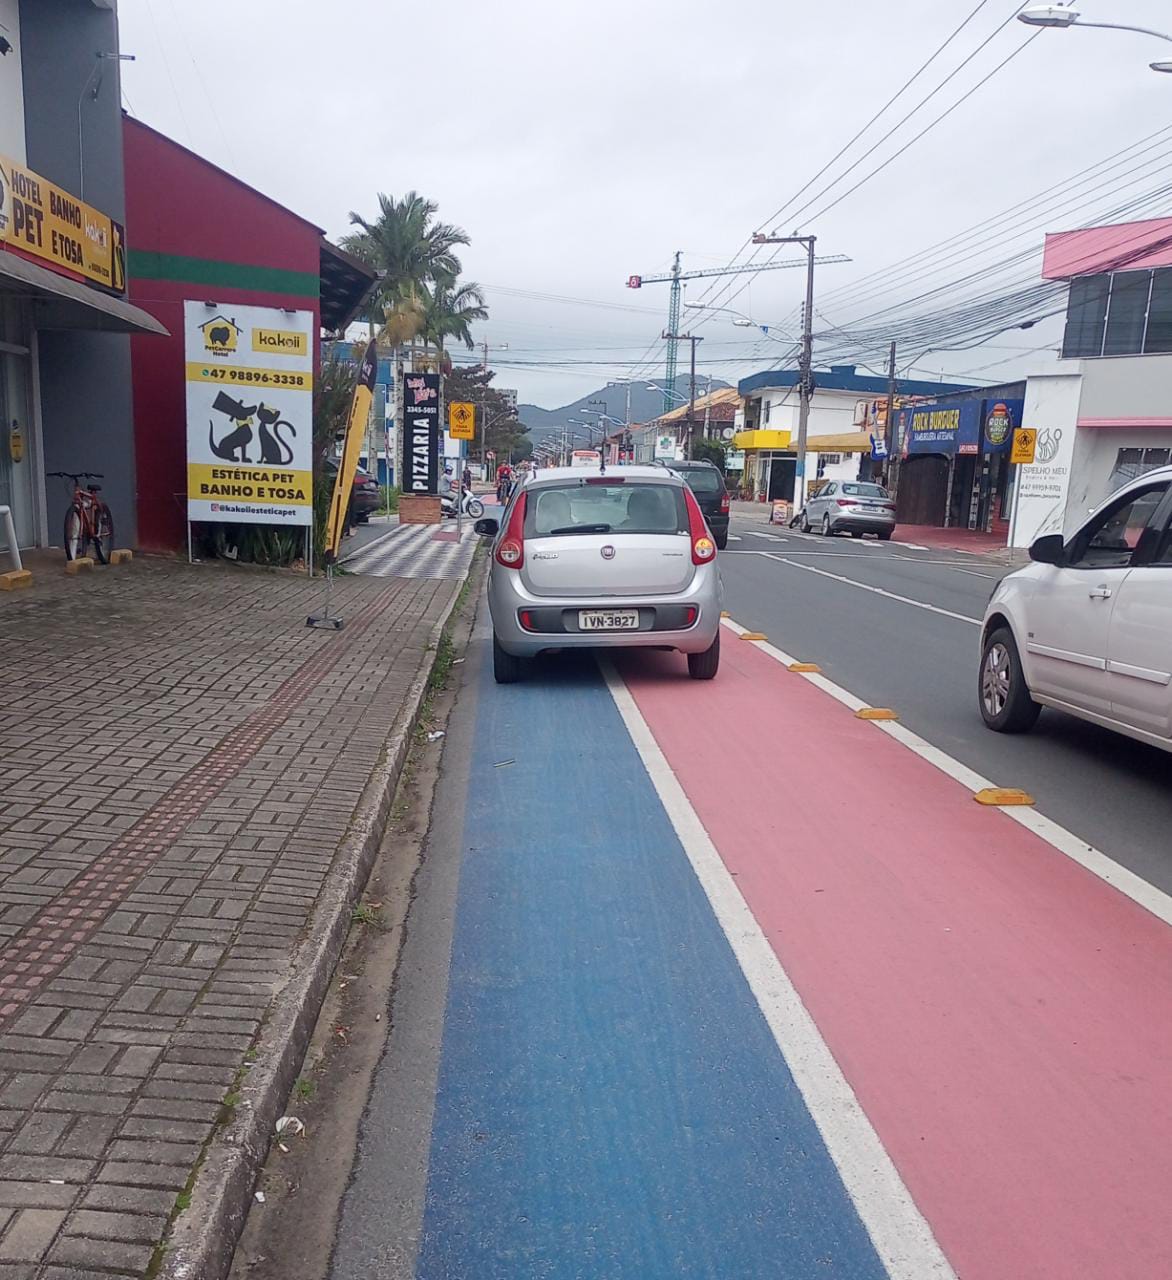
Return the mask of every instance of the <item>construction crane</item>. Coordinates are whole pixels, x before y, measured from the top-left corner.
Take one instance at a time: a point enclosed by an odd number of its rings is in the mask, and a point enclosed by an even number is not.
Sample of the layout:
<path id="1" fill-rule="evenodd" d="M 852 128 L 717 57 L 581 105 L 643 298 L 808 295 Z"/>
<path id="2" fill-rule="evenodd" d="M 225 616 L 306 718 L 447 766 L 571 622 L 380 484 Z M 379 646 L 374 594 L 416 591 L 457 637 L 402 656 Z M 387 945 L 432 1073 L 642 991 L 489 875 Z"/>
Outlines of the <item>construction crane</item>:
<path id="1" fill-rule="evenodd" d="M 630 275 L 626 287 L 637 289 L 646 284 L 671 283 L 667 332 L 668 338 L 666 373 L 664 388 L 664 413 L 671 411 L 677 365 L 677 350 L 680 314 L 682 282 L 687 280 L 744 274 L 796 267 L 806 267 L 806 257 L 791 260 L 696 270 L 687 272 L 681 270 L 681 251 L 676 251 L 671 273 L 656 275 Z M 850 261 L 843 254 L 816 258 L 821 263 Z"/>

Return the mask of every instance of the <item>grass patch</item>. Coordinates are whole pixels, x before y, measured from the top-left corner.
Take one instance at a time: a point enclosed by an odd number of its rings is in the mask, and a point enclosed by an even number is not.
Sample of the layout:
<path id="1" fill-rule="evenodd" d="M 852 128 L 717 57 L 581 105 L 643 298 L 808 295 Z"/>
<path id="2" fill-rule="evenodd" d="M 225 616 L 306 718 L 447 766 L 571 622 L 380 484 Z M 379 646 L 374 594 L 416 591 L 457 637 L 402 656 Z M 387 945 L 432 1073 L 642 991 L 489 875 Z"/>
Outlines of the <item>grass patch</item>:
<path id="1" fill-rule="evenodd" d="M 379 514 L 390 514 L 397 513 L 402 489 L 398 486 L 381 486 L 382 504 Z"/>
<path id="2" fill-rule="evenodd" d="M 442 689 L 446 684 L 456 655 L 454 644 L 446 628 L 440 638 L 436 649 L 436 653 L 428 683 L 429 690 L 433 692 Z"/>
<path id="3" fill-rule="evenodd" d="M 294 1086 L 294 1092 L 297 1098 L 302 1101 L 309 1101 L 314 1097 L 316 1090 L 316 1084 L 311 1078 L 305 1077 L 300 1077 L 296 1082 Z"/>
<path id="4" fill-rule="evenodd" d="M 364 925 L 381 926 L 382 920 L 380 911 L 369 903 L 361 902 L 354 907 L 352 914 L 352 923 Z"/>
<path id="5" fill-rule="evenodd" d="M 177 1214 L 185 1211 L 190 1208 L 192 1201 L 192 1196 L 191 1192 L 185 1190 L 177 1195 L 174 1208 L 174 1213 Z"/>

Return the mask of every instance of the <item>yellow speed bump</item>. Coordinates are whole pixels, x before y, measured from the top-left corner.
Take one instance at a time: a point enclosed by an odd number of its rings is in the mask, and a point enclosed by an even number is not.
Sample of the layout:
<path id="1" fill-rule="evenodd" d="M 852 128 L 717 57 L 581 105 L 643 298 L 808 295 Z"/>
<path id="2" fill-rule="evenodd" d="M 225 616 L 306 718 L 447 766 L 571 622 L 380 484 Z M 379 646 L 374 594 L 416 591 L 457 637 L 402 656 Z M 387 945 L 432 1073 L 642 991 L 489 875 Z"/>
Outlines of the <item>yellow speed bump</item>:
<path id="1" fill-rule="evenodd" d="M 983 789 L 975 793 L 973 797 L 977 803 L 989 806 L 1003 806 L 1032 805 L 1036 802 L 1033 797 L 1021 789 L 992 787 Z"/>
<path id="2" fill-rule="evenodd" d="M 767 636 L 761 632 L 745 631 L 740 634 L 741 640 L 754 641 L 763 641 L 767 640 Z"/>
<path id="3" fill-rule="evenodd" d="M 133 551 L 130 549 L 114 549 L 110 555 L 109 562 L 112 566 L 133 561 Z"/>
<path id="4" fill-rule="evenodd" d="M 15 590 L 31 586 L 33 580 L 31 571 L 25 569 L 8 571 L 0 575 L 0 590 Z"/>
<path id="5" fill-rule="evenodd" d="M 900 718 L 895 711 L 889 708 L 871 707 L 859 708 L 854 714 L 858 719 L 872 721 L 896 721 Z"/>
<path id="6" fill-rule="evenodd" d="M 84 570 L 92 570 L 94 566 L 94 561 L 92 557 L 82 556 L 66 562 L 65 569 L 67 574 L 75 575 Z"/>
<path id="7" fill-rule="evenodd" d="M 787 670 L 794 673 L 821 673 L 821 667 L 814 663 L 804 662 L 795 662 L 788 665 Z"/>

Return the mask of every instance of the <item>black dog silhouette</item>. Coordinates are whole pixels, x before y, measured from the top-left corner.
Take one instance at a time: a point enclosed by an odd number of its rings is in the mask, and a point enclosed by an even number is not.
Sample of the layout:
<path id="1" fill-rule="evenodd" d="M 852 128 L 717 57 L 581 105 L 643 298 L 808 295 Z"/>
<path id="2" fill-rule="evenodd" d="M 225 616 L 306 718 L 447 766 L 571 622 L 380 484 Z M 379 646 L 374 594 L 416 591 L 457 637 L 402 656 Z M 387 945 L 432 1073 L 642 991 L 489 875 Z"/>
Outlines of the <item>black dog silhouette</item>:
<path id="1" fill-rule="evenodd" d="M 225 346 L 228 344 L 231 335 L 230 330 L 227 326 L 216 326 L 209 330 L 209 339 L 212 345 Z"/>
<path id="2" fill-rule="evenodd" d="M 293 461 L 293 450 L 291 444 L 280 436 L 281 427 L 287 427 L 292 435 L 296 437 L 296 429 L 290 422 L 279 419 L 279 410 L 270 409 L 262 403 L 257 406 L 256 413 L 259 421 L 258 436 L 261 451 L 260 462 L 264 465 L 286 467 Z"/>
<path id="3" fill-rule="evenodd" d="M 236 423 L 236 429 L 217 443 L 214 436 L 214 424 L 209 420 L 209 443 L 211 450 L 217 457 L 230 462 L 249 463 L 247 448 L 253 437 L 251 420 L 259 406 L 247 406 L 220 391 L 212 405 L 214 410 L 223 414 Z"/>

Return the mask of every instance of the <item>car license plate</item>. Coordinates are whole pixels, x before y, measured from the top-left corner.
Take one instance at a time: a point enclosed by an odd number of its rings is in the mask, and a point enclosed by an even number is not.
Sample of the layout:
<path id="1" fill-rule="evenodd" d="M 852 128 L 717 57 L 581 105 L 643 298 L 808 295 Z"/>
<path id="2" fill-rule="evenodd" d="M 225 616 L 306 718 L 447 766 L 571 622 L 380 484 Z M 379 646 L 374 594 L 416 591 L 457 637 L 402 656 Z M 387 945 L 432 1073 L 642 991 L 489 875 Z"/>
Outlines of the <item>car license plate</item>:
<path id="1" fill-rule="evenodd" d="M 592 611 L 578 611 L 579 627 L 581 631 L 608 631 L 637 630 L 639 625 L 639 616 L 637 611 L 594 610 Z"/>

